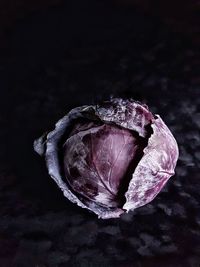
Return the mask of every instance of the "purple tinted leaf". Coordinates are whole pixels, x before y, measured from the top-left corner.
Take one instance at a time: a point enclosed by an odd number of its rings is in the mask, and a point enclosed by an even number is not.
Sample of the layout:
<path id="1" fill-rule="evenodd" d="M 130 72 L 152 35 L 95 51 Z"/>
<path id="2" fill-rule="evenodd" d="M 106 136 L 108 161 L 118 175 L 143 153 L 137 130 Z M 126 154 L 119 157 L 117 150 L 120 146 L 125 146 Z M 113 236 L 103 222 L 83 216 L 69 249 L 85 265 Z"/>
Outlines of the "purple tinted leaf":
<path id="1" fill-rule="evenodd" d="M 154 120 L 151 126 L 153 129 L 153 133 L 149 139 L 147 147 L 144 150 L 144 155 L 139 163 L 132 176 L 128 190 L 126 194 L 127 201 L 123 208 L 128 210 L 136 208 L 144 205 L 151 201 L 160 191 L 169 178 L 174 174 L 174 170 L 178 157 L 178 147 L 176 141 L 168 128 L 159 116 L 157 114 L 157 119 Z"/>
<path id="2" fill-rule="evenodd" d="M 147 127 L 151 122 L 153 118 L 153 114 L 149 111 L 147 106 L 132 100 L 126 100 L 117 98 L 110 101 L 106 102 L 99 106 L 98 107 L 96 111 L 96 115 L 104 122 L 107 123 L 111 122 L 124 128 L 132 131 L 136 131 L 141 137 L 147 137 L 148 134 Z"/>
<path id="3" fill-rule="evenodd" d="M 69 183 L 75 191 L 92 200 L 100 203 L 109 207 L 115 207 L 119 205 L 117 197 L 119 188 L 126 173 L 130 163 L 133 159 L 139 146 L 137 139 L 127 130 L 115 126 L 107 125 L 96 127 L 94 127 L 88 130 L 80 132 L 70 137 L 66 142 L 64 146 L 64 164 L 66 177 Z"/>

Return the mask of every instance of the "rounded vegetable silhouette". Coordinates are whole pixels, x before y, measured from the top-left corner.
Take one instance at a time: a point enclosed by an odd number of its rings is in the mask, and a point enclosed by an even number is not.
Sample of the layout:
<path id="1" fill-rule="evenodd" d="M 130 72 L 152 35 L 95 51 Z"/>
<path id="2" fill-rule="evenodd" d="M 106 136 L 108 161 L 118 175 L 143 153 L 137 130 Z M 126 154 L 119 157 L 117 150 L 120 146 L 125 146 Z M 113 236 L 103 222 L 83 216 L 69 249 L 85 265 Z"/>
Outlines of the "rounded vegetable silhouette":
<path id="1" fill-rule="evenodd" d="M 178 157 L 178 147 L 176 141 L 168 128 L 159 115 L 153 115 L 149 110 L 147 106 L 131 99 L 124 99 L 116 98 L 102 103 L 96 106 L 91 105 L 78 107 L 73 109 L 57 123 L 54 130 L 45 134 L 34 142 L 34 148 L 40 155 L 44 155 L 48 171 L 51 177 L 52 177 L 68 199 L 83 208 L 86 208 L 97 214 L 99 218 L 118 218 L 122 213 L 133 210 L 150 202 L 160 191 L 170 177 L 174 175 L 174 171 Z"/>

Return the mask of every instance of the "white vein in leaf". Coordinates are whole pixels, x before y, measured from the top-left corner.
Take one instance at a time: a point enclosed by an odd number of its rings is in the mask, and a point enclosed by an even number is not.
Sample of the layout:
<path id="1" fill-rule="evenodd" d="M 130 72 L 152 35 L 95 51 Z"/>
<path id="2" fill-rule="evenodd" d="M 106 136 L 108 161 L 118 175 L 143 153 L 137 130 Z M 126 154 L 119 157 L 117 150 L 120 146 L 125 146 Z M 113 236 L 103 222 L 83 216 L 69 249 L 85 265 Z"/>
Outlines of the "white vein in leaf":
<path id="1" fill-rule="evenodd" d="M 91 148 L 92 154 L 91 152 L 92 157 L 91 155 L 92 159 L 93 165 L 96 171 L 101 182 L 108 191 L 114 196 L 115 196 L 113 192 L 111 191 L 103 180 L 103 179 L 100 174 L 96 165 L 94 161 L 94 156 L 93 158 L 94 153 L 92 152 L 94 152 L 93 148 L 94 150 L 93 145 L 93 141 L 92 134 L 90 134 L 91 140 Z"/>

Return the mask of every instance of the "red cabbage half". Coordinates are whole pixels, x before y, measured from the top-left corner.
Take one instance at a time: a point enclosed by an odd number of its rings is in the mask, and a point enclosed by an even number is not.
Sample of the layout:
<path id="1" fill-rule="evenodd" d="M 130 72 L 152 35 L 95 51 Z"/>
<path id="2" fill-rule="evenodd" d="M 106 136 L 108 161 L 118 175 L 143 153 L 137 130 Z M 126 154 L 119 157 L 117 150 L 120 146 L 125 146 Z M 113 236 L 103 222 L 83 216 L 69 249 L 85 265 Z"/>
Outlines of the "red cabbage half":
<path id="1" fill-rule="evenodd" d="M 162 120 L 159 115 L 154 115 L 149 111 L 147 106 L 132 100 L 127 100 L 116 98 L 96 106 L 86 106 L 78 107 L 72 110 L 63 118 L 57 123 L 55 129 L 44 135 L 34 142 L 34 148 L 40 155 L 44 155 L 49 173 L 68 199 L 83 208 L 87 208 L 95 213 L 101 218 L 112 218 L 119 217 L 122 213 L 133 210 L 150 202 L 160 191 L 170 177 L 174 175 L 174 171 L 178 157 L 178 147 L 176 141 L 168 128 Z"/>

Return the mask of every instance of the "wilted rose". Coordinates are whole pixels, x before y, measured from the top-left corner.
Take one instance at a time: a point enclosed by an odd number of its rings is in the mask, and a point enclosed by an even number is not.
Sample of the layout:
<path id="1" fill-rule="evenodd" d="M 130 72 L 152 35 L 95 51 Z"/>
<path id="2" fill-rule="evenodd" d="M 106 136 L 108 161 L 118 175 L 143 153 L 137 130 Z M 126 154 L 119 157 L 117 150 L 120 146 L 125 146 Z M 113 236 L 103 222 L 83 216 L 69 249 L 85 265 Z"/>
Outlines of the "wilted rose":
<path id="1" fill-rule="evenodd" d="M 91 210 L 101 218 L 109 218 L 118 217 L 123 213 L 134 209 L 144 205 L 151 201 L 161 190 L 169 178 L 173 175 L 178 156 L 178 149 L 176 141 L 168 128 L 162 120 L 159 115 L 154 115 L 149 111 L 147 106 L 132 100 L 125 100 L 116 98 L 96 106 L 84 106 L 78 107 L 72 110 L 63 118 L 57 123 L 55 129 L 44 135 L 34 142 L 34 148 L 40 155 L 44 155 L 49 173 L 69 200 L 84 208 Z"/>

